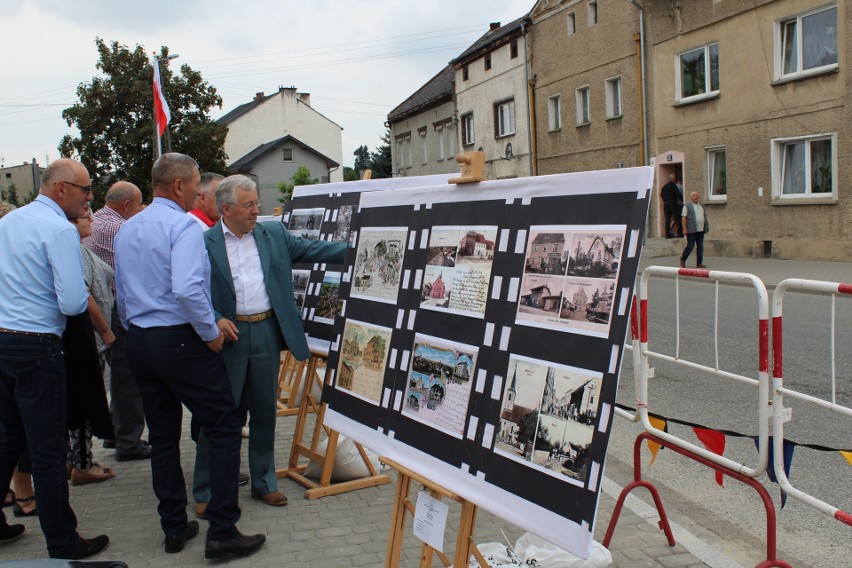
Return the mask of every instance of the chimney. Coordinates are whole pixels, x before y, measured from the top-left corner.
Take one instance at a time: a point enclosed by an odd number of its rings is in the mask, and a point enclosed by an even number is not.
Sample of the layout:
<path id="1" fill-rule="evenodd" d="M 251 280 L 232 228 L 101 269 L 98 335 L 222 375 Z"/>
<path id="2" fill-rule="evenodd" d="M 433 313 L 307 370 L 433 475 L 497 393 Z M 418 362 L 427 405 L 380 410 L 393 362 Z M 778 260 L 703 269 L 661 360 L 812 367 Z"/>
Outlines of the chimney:
<path id="1" fill-rule="evenodd" d="M 264 92 L 257 92 L 255 96 L 255 101 L 258 101 L 264 98 L 265 96 Z"/>
<path id="2" fill-rule="evenodd" d="M 298 93 L 297 95 L 300 101 L 307 105 L 307 106 L 311 106 L 310 97 L 310 93 Z"/>
<path id="3" fill-rule="evenodd" d="M 490 30 L 490 31 L 494 31 L 500 28 L 501 26 L 500 22 L 493 22 L 489 24 Z"/>

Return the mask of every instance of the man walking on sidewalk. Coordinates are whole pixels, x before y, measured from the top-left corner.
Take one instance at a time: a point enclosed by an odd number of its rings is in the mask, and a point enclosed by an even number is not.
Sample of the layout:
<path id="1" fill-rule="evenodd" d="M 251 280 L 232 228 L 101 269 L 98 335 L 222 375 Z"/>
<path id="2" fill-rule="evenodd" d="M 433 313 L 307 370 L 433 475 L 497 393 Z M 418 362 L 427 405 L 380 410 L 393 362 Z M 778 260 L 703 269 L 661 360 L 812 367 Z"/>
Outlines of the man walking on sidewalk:
<path id="1" fill-rule="evenodd" d="M 707 268 L 703 263 L 704 241 L 704 236 L 709 230 L 709 222 L 705 211 L 699 203 L 700 195 L 698 192 L 691 192 L 691 201 L 685 204 L 682 211 L 682 225 L 684 234 L 687 239 L 687 244 L 680 258 L 680 267 L 685 268 L 686 262 L 694 247 L 697 247 L 697 268 Z"/>

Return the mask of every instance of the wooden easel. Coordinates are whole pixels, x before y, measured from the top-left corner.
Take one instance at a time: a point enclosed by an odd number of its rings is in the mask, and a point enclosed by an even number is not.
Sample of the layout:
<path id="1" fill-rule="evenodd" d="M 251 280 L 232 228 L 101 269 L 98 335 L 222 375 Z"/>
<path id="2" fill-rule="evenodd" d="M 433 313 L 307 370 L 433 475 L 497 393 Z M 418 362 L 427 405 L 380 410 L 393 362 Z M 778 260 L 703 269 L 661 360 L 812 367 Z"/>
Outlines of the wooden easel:
<path id="1" fill-rule="evenodd" d="M 305 370 L 309 361 L 298 361 L 288 350 L 281 364 L 279 375 L 278 384 L 277 416 L 290 416 L 298 414 L 299 410 L 297 403 L 300 387 L 304 378 L 306 383 L 303 388 L 307 389 L 311 387 L 310 375 L 305 375 Z M 315 408 L 311 407 L 308 412 L 313 412 Z M 319 375 L 315 378 L 319 379 Z"/>
<path id="2" fill-rule="evenodd" d="M 288 477 L 307 488 L 304 496 L 309 500 L 368 487 L 390 483 L 390 477 L 377 472 L 361 444 L 356 442 L 356 446 L 370 473 L 367 477 L 332 484 L 331 479 L 339 436 L 338 432 L 323 425 L 323 421 L 326 405 L 316 402 L 311 393 L 312 382 L 316 380 L 321 387 L 323 382 L 317 372 L 318 365 L 327 361 L 328 355 L 327 349 L 323 351 L 312 349 L 307 364 L 307 371 L 303 393 L 299 407 L 288 467 L 276 471 L 277 478 Z M 303 475 L 310 462 L 322 465 L 322 472 L 319 482 Z M 316 418 L 310 444 L 304 445 L 304 437 L 307 426 L 308 412 L 315 412 Z M 328 438 L 325 454 L 319 452 L 318 447 L 323 429 Z M 307 458 L 309 463 L 299 463 L 301 457 Z"/>
<path id="3" fill-rule="evenodd" d="M 414 472 L 389 459 L 381 457 L 381 462 L 396 470 L 398 474 L 386 559 L 385 568 L 397 568 L 400 563 L 402 546 L 405 534 L 406 515 L 410 514 L 414 518 L 415 506 L 409 497 L 412 479 L 428 489 L 432 497 L 439 499 L 446 497 L 461 504 L 461 516 L 459 522 L 454 561 L 452 565 L 447 555 L 423 542 L 421 549 L 420 568 L 432 568 L 433 554 L 437 554 L 444 566 L 467 567 L 472 553 L 482 568 L 490 566 L 480 552 L 473 539 L 477 510 L 476 505 L 447 489 L 426 479 Z"/>

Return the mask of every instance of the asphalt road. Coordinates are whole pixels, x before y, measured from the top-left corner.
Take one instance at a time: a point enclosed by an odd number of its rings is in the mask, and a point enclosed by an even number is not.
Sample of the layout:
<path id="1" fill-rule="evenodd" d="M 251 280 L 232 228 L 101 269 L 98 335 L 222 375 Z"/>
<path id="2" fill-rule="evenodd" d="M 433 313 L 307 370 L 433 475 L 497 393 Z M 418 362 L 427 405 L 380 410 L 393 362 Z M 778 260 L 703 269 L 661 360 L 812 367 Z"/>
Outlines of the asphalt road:
<path id="1" fill-rule="evenodd" d="M 728 477 L 723 488 L 715 484 L 713 471 L 673 452 L 662 451 L 649 470 L 650 453 L 643 448 L 644 476 L 658 487 L 670 516 L 744 566 L 754 566 L 766 557 L 766 517 L 756 491 Z M 758 430 L 757 388 L 671 362 L 651 360 L 657 376 L 650 381 L 649 411 L 719 429 L 755 436 Z M 817 397 L 831 397 L 831 297 L 797 294 L 786 297 L 784 309 L 784 385 Z M 769 490 L 778 512 L 778 557 L 797 567 L 829 568 L 850 566 L 852 551 L 852 528 L 790 497 L 781 511 L 779 488 L 764 475 L 759 479 Z M 721 285 L 718 292 L 718 347 L 720 369 L 756 379 L 758 375 L 757 295 L 751 288 Z M 715 365 L 714 336 L 716 289 L 711 282 L 680 278 L 679 356 L 683 359 L 711 366 Z M 799 447 L 795 451 L 789 478 L 795 486 L 847 512 L 852 511 L 852 468 L 838 452 L 821 452 Z M 810 405 L 787 400 L 794 419 L 785 426 L 786 438 L 801 443 L 813 443 L 843 449 L 852 448 L 852 419 Z M 654 278 L 649 288 L 649 349 L 674 356 L 676 348 L 675 309 L 676 288 L 674 280 Z M 835 315 L 837 368 L 835 394 L 838 404 L 852 406 L 852 299 L 837 298 Z M 623 485 L 631 480 L 633 443 L 640 427 L 617 416 L 612 432 L 606 474 Z M 726 456 L 751 466 L 756 464 L 757 453 L 752 439 L 727 437 Z M 618 402 L 635 407 L 635 391 L 630 351 L 626 352 L 619 387 Z M 689 426 L 671 425 L 670 433 L 700 445 Z M 648 493 L 641 489 L 633 493 L 649 502 Z"/>

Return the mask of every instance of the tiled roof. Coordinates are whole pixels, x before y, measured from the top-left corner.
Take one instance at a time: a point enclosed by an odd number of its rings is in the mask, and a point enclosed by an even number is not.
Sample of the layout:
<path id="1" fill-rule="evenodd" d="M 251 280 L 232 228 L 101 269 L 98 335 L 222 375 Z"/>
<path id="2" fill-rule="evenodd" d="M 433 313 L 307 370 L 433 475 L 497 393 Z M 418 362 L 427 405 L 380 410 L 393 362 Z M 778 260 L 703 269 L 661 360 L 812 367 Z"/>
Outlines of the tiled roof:
<path id="1" fill-rule="evenodd" d="M 388 122 L 396 122 L 447 101 L 451 100 L 453 96 L 453 84 L 455 72 L 452 66 L 448 65 L 413 94 L 389 113 Z"/>
<path id="2" fill-rule="evenodd" d="M 313 149 L 290 135 L 287 135 L 278 139 L 261 145 L 245 155 L 228 167 L 230 173 L 244 172 L 250 170 L 252 164 L 258 159 L 267 153 L 274 150 L 280 146 L 285 142 L 290 141 L 298 145 L 305 150 L 314 154 L 324 160 L 328 165 L 329 169 L 339 167 L 338 163 Z"/>
<path id="3" fill-rule="evenodd" d="M 509 36 L 516 35 L 520 36 L 522 26 L 526 21 L 528 24 L 528 16 L 524 16 L 498 28 L 487 32 L 459 56 L 449 63 L 454 66 L 464 64 L 469 60 L 475 59 L 479 56 L 480 52 L 484 52 L 487 48 L 504 40 L 508 39 Z"/>
<path id="4" fill-rule="evenodd" d="M 237 107 L 216 120 L 217 123 L 227 125 L 236 120 L 269 99 L 279 94 L 277 91 L 275 93 L 262 97 L 257 97 L 248 103 L 246 103 Z"/>

